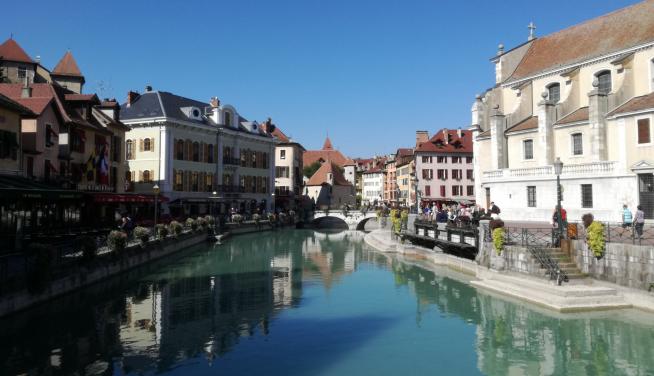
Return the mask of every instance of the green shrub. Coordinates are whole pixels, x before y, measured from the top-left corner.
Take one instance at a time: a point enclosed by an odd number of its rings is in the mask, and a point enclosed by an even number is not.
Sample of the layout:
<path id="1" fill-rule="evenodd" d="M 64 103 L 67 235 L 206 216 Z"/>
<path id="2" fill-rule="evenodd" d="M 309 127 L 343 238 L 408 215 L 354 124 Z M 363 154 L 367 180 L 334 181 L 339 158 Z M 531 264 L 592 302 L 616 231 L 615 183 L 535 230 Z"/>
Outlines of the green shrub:
<path id="1" fill-rule="evenodd" d="M 126 248 L 127 244 L 127 234 L 124 232 L 115 230 L 110 232 L 107 239 L 107 243 L 110 249 L 117 254 L 120 254 Z"/>
<path id="2" fill-rule="evenodd" d="M 160 239 L 165 239 L 168 234 L 169 234 L 169 230 L 167 226 L 164 224 L 157 224 L 156 229 L 158 235 Z"/>
<path id="3" fill-rule="evenodd" d="M 243 221 L 243 216 L 239 214 L 233 214 L 232 216 L 232 220 L 234 223 L 241 224 Z"/>
<path id="4" fill-rule="evenodd" d="M 261 218 L 260 214 L 255 214 L 257 213 L 253 214 L 252 218 L 255 223 L 255 224 L 259 224 Z"/>
<path id="5" fill-rule="evenodd" d="M 498 256 L 500 255 L 504 247 L 505 239 L 505 231 L 504 227 L 498 227 L 492 230 L 492 234 L 493 244 L 495 249 Z"/>
<path id="6" fill-rule="evenodd" d="M 208 227 L 208 223 L 205 218 L 201 217 L 196 220 L 197 225 L 196 227 L 207 230 L 205 229 Z"/>
<path id="7" fill-rule="evenodd" d="M 40 243 L 32 243 L 27 247 L 26 252 L 27 276 L 27 281 L 28 291 L 31 293 L 42 293 L 46 288 L 50 278 L 54 255 L 51 247 Z"/>
<path id="8" fill-rule="evenodd" d="M 604 227 L 600 222 L 594 221 L 587 227 L 587 243 L 589 248 L 593 253 L 597 259 L 601 259 L 603 257 L 605 248 Z"/>
<path id="9" fill-rule="evenodd" d="M 190 227 L 194 232 L 197 229 L 198 225 L 197 221 L 191 218 L 188 218 L 185 223 L 186 227 Z"/>
<path id="10" fill-rule="evenodd" d="M 213 226 L 215 224 L 215 220 L 213 216 L 209 215 L 206 215 L 204 218 L 209 226 Z"/>
<path id="11" fill-rule="evenodd" d="M 175 221 L 171 221 L 170 226 L 169 224 L 170 230 L 170 232 L 176 237 L 182 234 L 183 230 L 183 226 L 179 222 Z"/>
<path id="12" fill-rule="evenodd" d="M 147 243 L 150 237 L 150 231 L 148 228 L 140 226 L 136 226 L 134 230 L 134 237 L 138 239 L 143 243 Z"/>

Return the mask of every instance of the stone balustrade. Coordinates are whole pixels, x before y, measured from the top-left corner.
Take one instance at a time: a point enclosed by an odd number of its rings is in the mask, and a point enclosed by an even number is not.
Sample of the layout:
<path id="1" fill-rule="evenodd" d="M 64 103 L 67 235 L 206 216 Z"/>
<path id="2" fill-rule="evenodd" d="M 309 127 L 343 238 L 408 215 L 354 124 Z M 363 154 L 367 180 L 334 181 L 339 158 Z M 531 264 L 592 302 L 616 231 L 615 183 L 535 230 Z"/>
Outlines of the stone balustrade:
<path id="1" fill-rule="evenodd" d="M 554 176 L 554 171 L 553 166 L 544 166 L 525 168 L 508 169 L 484 171 L 482 175 L 484 181 L 502 180 L 508 178 L 541 177 L 545 178 Z M 618 165 L 617 161 L 601 161 L 595 162 L 564 165 L 561 176 L 603 175 L 611 174 L 616 172 Z"/>

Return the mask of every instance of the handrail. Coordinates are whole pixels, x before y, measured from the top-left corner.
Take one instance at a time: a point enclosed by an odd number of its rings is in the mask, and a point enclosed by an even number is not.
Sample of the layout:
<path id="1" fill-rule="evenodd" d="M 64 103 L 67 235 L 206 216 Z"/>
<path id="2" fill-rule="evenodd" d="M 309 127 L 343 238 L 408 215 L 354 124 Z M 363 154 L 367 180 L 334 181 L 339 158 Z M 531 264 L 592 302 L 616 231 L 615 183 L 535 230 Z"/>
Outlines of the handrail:
<path id="1" fill-rule="evenodd" d="M 564 282 L 569 282 L 569 279 L 565 271 L 560 268 L 557 261 L 551 258 L 550 255 L 541 248 L 537 247 L 528 247 L 528 250 L 535 259 L 539 262 L 541 266 L 547 269 L 546 274 L 550 276 L 550 280 L 556 279 L 556 281 L 559 286 Z"/>

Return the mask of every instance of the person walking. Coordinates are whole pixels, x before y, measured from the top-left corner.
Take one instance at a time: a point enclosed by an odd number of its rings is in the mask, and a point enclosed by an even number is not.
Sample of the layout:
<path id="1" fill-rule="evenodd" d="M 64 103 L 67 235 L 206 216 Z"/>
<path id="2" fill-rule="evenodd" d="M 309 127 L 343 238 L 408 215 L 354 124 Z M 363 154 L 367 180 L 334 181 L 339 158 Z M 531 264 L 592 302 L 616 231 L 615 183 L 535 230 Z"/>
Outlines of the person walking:
<path id="1" fill-rule="evenodd" d="M 622 218 L 623 222 L 622 227 L 626 229 L 627 228 L 631 227 L 633 222 L 633 217 L 631 212 L 626 204 L 623 205 Z"/>
<path id="2" fill-rule="evenodd" d="M 500 216 L 499 215 L 501 212 L 500 208 L 493 202 L 491 202 L 490 205 L 489 211 L 492 219 L 496 219 Z"/>
<path id="3" fill-rule="evenodd" d="M 636 233 L 638 239 L 642 239 L 643 237 L 643 230 L 645 218 L 645 215 L 641 205 L 638 205 L 634 220 L 634 225 Z"/>

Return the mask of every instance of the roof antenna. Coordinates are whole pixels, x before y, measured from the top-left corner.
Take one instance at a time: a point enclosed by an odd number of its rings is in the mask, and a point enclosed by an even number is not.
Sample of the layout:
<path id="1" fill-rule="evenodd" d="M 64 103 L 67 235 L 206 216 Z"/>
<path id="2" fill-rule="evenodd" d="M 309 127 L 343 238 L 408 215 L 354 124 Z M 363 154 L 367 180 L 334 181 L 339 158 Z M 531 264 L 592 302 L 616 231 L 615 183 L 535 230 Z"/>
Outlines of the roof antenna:
<path id="1" fill-rule="evenodd" d="M 534 34 L 536 27 L 533 22 L 530 22 L 528 26 L 529 32 L 528 42 L 536 38 Z"/>

